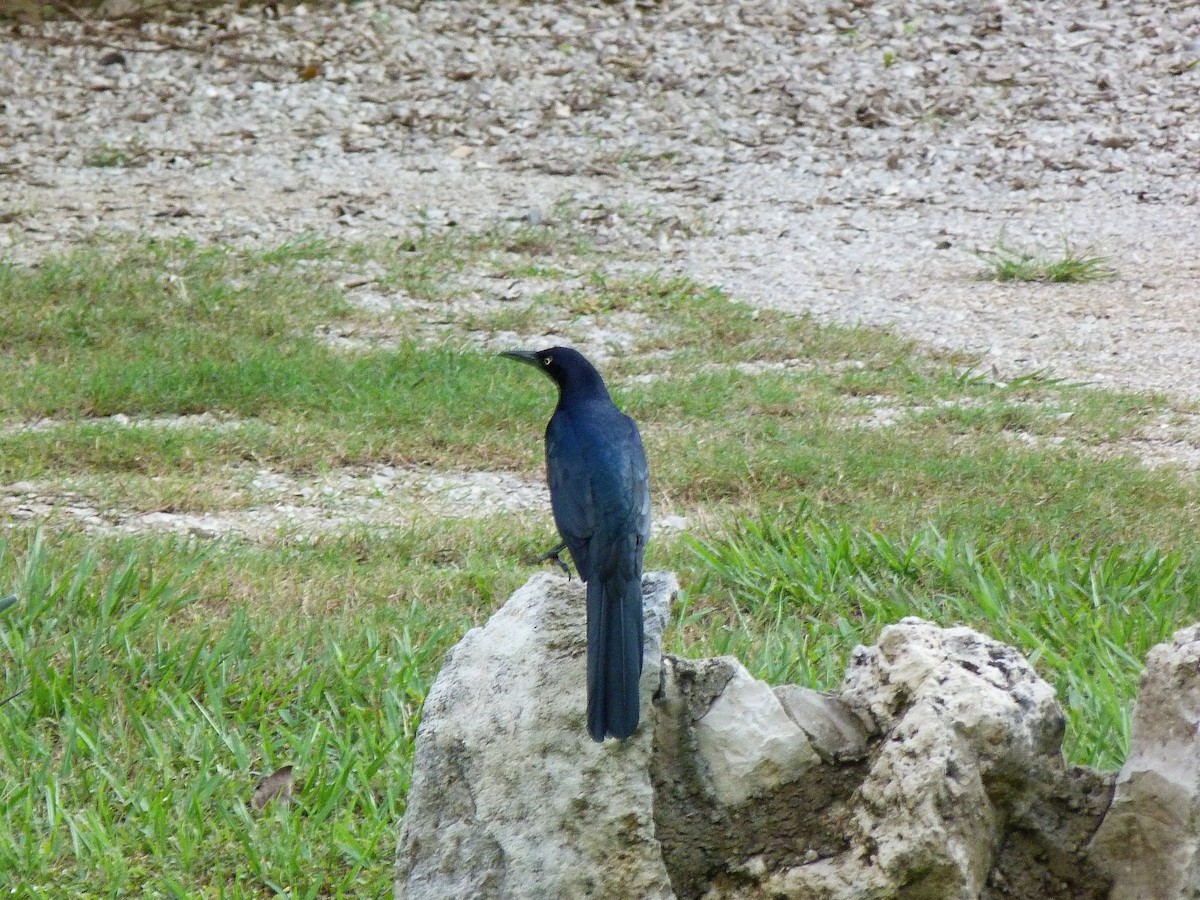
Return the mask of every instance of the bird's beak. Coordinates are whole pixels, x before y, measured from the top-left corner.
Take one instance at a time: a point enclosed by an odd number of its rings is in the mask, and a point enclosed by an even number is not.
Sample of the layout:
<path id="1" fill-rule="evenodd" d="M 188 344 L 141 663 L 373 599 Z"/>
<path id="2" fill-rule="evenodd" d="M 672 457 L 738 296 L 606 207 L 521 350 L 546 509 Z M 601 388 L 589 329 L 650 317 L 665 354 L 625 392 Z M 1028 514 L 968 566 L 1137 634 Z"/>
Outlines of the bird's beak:
<path id="1" fill-rule="evenodd" d="M 540 364 L 539 355 L 533 351 L 505 351 L 498 354 L 502 357 L 519 361 L 531 365 L 540 369 Z"/>

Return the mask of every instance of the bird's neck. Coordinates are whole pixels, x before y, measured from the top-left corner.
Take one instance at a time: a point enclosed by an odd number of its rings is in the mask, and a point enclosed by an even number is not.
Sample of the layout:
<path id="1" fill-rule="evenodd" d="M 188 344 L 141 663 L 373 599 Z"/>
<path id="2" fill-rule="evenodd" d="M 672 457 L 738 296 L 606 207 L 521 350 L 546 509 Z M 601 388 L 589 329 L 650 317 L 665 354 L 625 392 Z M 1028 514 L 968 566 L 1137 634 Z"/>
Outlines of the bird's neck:
<path id="1" fill-rule="evenodd" d="M 591 402 L 612 402 L 606 386 L 599 374 L 593 370 L 573 379 L 569 384 L 559 384 L 559 408 L 569 405 L 585 404 Z"/>

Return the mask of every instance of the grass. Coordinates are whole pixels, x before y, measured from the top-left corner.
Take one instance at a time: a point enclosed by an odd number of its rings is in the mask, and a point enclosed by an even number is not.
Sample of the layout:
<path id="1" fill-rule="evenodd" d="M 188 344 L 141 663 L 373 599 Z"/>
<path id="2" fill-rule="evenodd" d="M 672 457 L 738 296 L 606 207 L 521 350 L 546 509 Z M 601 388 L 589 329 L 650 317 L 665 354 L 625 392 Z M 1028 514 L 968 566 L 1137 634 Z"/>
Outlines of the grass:
<path id="1" fill-rule="evenodd" d="M 129 164 L 131 157 L 129 153 L 123 149 L 107 145 L 103 145 L 85 154 L 84 161 L 86 165 L 99 168 L 123 167 Z"/>
<path id="2" fill-rule="evenodd" d="M 137 548 L 103 561 L 97 550 L 84 550 L 69 562 L 36 539 L 13 557 L 13 548 L 0 548 L 7 563 L 19 566 L 15 586 L 22 601 L 3 633 L 4 650 L 19 662 L 28 689 L 11 708 L 0 742 L 6 769 L 21 776 L 5 783 L 0 803 L 7 826 L 0 838 L 0 868 L 33 896 L 195 896 L 259 896 L 264 891 L 309 896 L 383 896 L 389 884 L 387 868 L 409 779 L 412 745 L 420 704 L 455 625 L 432 618 L 420 607 L 379 605 L 365 625 L 347 612 L 317 617 L 251 617 L 244 608 L 220 614 L 198 610 L 207 600 L 186 582 L 205 554 Z M 249 809 L 255 780 L 285 762 L 296 767 L 298 789 L 294 806 L 270 805 L 259 815 Z"/>
<path id="3" fill-rule="evenodd" d="M 1056 255 L 1019 248 L 999 240 L 994 249 L 977 254 L 987 267 L 981 277 L 1000 282 L 1015 281 L 1061 283 L 1086 283 L 1115 277 L 1116 273 L 1111 266 L 1111 257 L 1098 253 L 1093 248 L 1077 249 L 1064 239 L 1062 251 Z"/>
<path id="4" fill-rule="evenodd" d="M 172 241 L 100 241 L 28 267 L 0 264 L 0 484 L 29 481 L 31 493 L 92 506 L 115 523 L 136 512 L 259 512 L 277 499 L 254 484 L 265 473 L 308 488 L 349 471 L 367 485 L 377 466 L 422 472 L 499 470 L 541 479 L 541 431 L 554 403 L 550 383 L 476 348 L 488 336 L 538 345 L 587 341 L 605 324 L 622 350 L 602 366 L 620 403 L 641 422 L 652 466 L 657 513 L 689 516 L 690 536 L 657 536 L 647 565 L 677 570 L 686 589 L 668 637 L 671 649 L 688 654 L 736 653 L 761 678 L 836 686 L 851 648 L 905 614 L 971 625 L 1019 647 L 1059 690 L 1068 714 L 1067 753 L 1075 761 L 1115 767 L 1127 752 L 1129 707 L 1146 649 L 1195 617 L 1200 501 L 1194 480 L 1110 451 L 1163 417 L 1195 411 L 1160 397 L 1097 390 L 1034 372 L 1001 384 L 979 374 L 970 357 L 925 351 L 891 334 L 753 309 L 697 282 L 612 266 L 565 207 L 547 225 L 499 227 L 476 235 L 428 228 L 398 240 L 342 246 L 308 236 L 259 252 Z M 293 530 L 212 541 L 82 529 L 65 518 L 11 525 L 0 553 L 0 595 L 19 598 L 0 619 L 0 745 L 0 868 L 31 896 L 377 896 L 386 895 L 422 701 L 446 651 L 467 627 L 483 622 L 532 571 L 523 561 L 554 541 L 545 511 L 502 510 L 456 518 L 394 489 L 378 490 L 388 527 L 347 526 L 322 535 Z M 251 809 L 258 779 L 286 764 L 295 768 L 294 800 Z M 397 309 L 362 309 L 337 285 L 365 270 Z M 463 300 L 488 275 L 537 284 L 518 301 Z M 391 340 L 340 351 L 321 335 L 328 325 Z M 301 502 L 337 510 L 344 499 L 315 492 Z M 175 427 L 154 419 L 206 413 Z"/>
<path id="5" fill-rule="evenodd" d="M 966 624 L 1022 649 L 1068 703 L 1067 755 L 1104 767 L 1119 767 L 1128 749 L 1128 699 L 1134 691 L 1141 660 L 1152 646 L 1168 639 L 1178 624 L 1200 618 L 1200 559 L 1154 548 L 1101 549 L 1091 544 L 988 543 L 984 538 L 924 529 L 903 540 L 881 531 L 848 527 L 803 511 L 789 518 L 740 522 L 721 536 L 691 542 L 707 569 L 705 590 L 715 587 L 737 599 L 725 615 L 734 627 L 717 635 L 704 628 L 697 639 L 707 653 L 732 653 L 751 660 L 757 675 L 773 682 L 799 682 L 835 689 L 853 646 L 872 643 L 883 626 L 913 614 L 944 625 Z"/>

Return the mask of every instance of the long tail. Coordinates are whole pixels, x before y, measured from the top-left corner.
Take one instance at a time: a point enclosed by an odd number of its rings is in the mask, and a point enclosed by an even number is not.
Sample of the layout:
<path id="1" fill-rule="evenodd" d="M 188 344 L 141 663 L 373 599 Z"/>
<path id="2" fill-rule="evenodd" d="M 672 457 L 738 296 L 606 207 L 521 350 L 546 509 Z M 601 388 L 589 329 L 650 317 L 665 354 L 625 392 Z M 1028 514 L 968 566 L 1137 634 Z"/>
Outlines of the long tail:
<path id="1" fill-rule="evenodd" d="M 643 608 L 640 578 L 618 578 L 605 581 L 596 576 L 587 583 L 588 679 L 587 719 L 589 733 L 595 741 L 602 742 L 607 735 L 623 740 L 633 733 L 639 723 L 640 701 L 639 687 L 643 654 Z"/>

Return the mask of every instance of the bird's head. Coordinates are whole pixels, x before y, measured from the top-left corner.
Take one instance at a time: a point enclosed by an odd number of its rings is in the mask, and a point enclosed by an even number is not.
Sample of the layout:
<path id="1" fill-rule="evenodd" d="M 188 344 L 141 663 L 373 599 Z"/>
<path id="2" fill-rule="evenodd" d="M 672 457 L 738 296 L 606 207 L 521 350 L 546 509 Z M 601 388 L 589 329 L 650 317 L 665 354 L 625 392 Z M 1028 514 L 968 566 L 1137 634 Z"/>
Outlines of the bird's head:
<path id="1" fill-rule="evenodd" d="M 503 357 L 516 360 L 537 368 L 553 380 L 561 390 L 588 390 L 597 388 L 607 394 L 602 378 L 592 364 L 579 351 L 566 347 L 554 347 L 537 351 L 506 351 L 499 354 Z"/>

